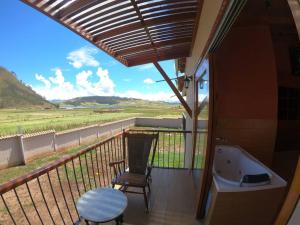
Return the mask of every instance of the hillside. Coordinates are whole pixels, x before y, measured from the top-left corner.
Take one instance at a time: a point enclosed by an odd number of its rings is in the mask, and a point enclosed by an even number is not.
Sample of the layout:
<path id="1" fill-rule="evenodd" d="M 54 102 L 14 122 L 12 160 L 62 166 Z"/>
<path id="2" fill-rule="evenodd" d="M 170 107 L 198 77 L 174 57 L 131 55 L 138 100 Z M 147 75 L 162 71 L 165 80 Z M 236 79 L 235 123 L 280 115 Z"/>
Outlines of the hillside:
<path id="1" fill-rule="evenodd" d="M 47 101 L 35 92 L 28 86 L 27 86 L 17 79 L 15 74 L 6 70 L 0 66 L 0 108 L 22 108 L 26 107 L 43 108 L 54 108 L 54 104 Z"/>
<path id="2" fill-rule="evenodd" d="M 59 104 L 63 105 L 82 106 L 94 106 L 107 105 L 111 105 L 138 104 L 140 105 L 144 103 L 149 104 L 149 103 L 160 104 L 168 104 L 170 103 L 160 102 L 153 102 L 139 99 L 131 98 L 127 98 L 112 96 L 89 96 L 87 97 L 80 97 L 64 101 Z"/>

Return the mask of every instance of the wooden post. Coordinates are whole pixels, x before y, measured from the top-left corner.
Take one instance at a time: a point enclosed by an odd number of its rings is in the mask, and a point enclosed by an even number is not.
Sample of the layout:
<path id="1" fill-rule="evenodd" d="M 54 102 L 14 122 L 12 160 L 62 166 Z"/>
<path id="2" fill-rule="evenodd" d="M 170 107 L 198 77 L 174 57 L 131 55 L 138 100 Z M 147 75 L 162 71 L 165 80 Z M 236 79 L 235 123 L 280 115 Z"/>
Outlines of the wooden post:
<path id="1" fill-rule="evenodd" d="M 286 197 L 285 201 L 278 215 L 274 224 L 275 225 L 286 225 L 291 217 L 296 207 L 298 202 L 300 199 L 300 157 L 299 155 L 298 163 L 295 171 L 293 180 L 288 193 Z"/>
<path id="2" fill-rule="evenodd" d="M 177 89 L 168 76 L 159 64 L 160 63 L 156 62 L 157 61 L 153 62 L 154 65 L 161 74 L 170 87 L 173 91 L 183 106 L 186 110 L 190 117 L 192 117 L 192 112 L 190 108 L 182 96 Z"/>

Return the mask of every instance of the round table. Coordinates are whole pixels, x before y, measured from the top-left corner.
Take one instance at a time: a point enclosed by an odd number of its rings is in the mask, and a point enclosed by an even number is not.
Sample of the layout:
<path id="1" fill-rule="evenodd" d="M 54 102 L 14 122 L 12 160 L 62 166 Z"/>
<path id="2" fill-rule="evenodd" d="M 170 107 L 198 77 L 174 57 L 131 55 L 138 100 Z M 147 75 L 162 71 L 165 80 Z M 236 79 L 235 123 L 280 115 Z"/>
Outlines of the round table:
<path id="1" fill-rule="evenodd" d="M 96 189 L 92 189 L 81 196 L 76 205 L 79 214 L 81 218 L 87 221 L 98 223 L 103 223 L 115 220 L 118 225 L 122 220 L 123 213 L 127 206 L 127 198 L 125 194 L 121 191 L 110 188 L 100 188 Z"/>

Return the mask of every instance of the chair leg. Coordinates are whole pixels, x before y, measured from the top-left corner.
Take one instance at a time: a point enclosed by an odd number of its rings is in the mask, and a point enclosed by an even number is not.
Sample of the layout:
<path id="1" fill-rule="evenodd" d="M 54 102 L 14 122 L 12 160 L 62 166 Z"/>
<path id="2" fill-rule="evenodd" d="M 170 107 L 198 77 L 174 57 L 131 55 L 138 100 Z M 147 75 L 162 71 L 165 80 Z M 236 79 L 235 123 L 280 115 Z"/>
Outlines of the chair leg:
<path id="1" fill-rule="evenodd" d="M 148 205 L 148 200 L 146 191 L 145 187 L 143 187 L 143 191 L 144 199 L 146 207 L 146 212 L 150 211 L 149 210 Z"/>
<path id="2" fill-rule="evenodd" d="M 151 191 L 151 190 L 149 182 L 147 182 L 147 187 L 148 185 L 149 194 Z"/>

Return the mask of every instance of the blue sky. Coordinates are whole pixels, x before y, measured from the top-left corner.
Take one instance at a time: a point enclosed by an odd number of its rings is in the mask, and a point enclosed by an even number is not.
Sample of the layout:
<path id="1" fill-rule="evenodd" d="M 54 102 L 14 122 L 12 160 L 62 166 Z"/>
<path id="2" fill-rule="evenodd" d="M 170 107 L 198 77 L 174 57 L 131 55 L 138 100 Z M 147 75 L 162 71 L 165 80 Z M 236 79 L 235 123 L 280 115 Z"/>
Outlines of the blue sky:
<path id="1" fill-rule="evenodd" d="M 48 99 L 67 99 L 80 96 L 99 95 L 114 95 L 128 97 L 133 97 L 154 100 L 177 101 L 172 92 L 165 82 L 154 83 L 154 81 L 163 79 L 158 71 L 150 64 L 128 68 L 64 27 L 18 0 L 0 0 L 0 25 L 1 29 L 0 42 L 0 66 L 4 67 L 15 72 L 20 80 L 33 87 L 33 89 Z M 170 77 L 175 77 L 174 61 L 166 61 L 160 63 Z"/>

